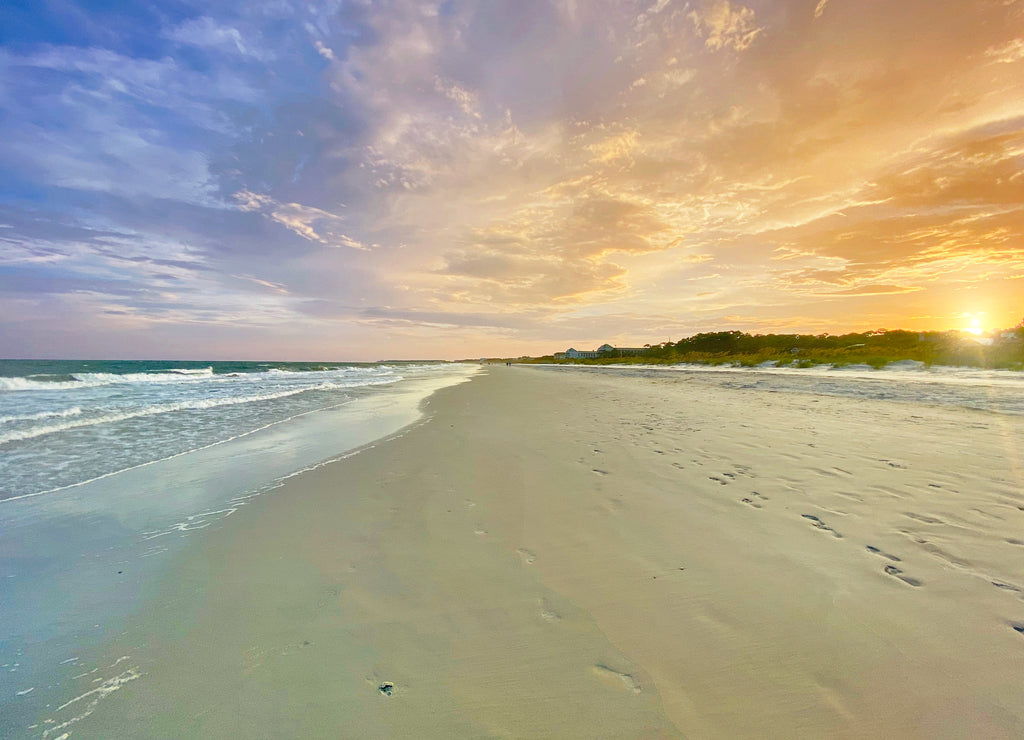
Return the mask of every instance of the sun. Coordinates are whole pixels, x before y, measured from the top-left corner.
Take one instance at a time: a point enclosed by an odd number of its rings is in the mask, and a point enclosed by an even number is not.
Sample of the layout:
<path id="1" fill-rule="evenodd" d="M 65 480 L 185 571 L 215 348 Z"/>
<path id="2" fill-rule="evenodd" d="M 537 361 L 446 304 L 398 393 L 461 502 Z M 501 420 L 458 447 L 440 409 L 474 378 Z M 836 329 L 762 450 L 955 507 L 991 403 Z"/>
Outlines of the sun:
<path id="1" fill-rule="evenodd" d="M 971 319 L 971 325 L 962 330 L 966 332 L 975 335 L 981 335 L 985 330 L 979 317 L 975 317 Z"/>

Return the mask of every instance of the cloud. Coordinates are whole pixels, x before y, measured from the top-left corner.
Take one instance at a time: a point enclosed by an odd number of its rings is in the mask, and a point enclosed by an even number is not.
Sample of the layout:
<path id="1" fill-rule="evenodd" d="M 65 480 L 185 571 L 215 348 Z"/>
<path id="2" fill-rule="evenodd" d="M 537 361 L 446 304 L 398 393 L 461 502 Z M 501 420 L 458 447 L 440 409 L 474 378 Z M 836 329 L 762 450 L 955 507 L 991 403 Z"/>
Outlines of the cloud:
<path id="1" fill-rule="evenodd" d="M 874 284 L 861 287 L 835 291 L 827 291 L 818 294 L 825 296 L 851 296 L 849 297 L 880 295 L 894 295 L 917 292 L 924 289 L 919 286 L 905 286 L 878 284 Z"/>
<path id="2" fill-rule="evenodd" d="M 434 82 L 435 89 L 447 98 L 455 103 L 464 114 L 477 118 L 482 117 L 478 110 L 478 96 L 474 93 L 453 82 L 443 80 L 436 76 Z"/>
<path id="3" fill-rule="evenodd" d="M 247 212 L 257 211 L 263 213 L 273 221 L 284 226 L 294 233 L 309 241 L 335 247 L 346 247 L 359 250 L 369 250 L 368 246 L 340 231 L 345 218 L 317 208 L 296 203 L 278 203 L 268 196 L 241 190 L 233 196 L 240 209 Z"/>
<path id="4" fill-rule="evenodd" d="M 703 37 L 705 47 L 713 52 L 730 47 L 736 51 L 745 51 L 765 29 L 756 25 L 754 9 L 740 5 L 734 5 L 727 0 L 716 0 L 711 5 L 707 6 L 701 11 L 695 10 L 690 13 L 690 17 L 698 34 Z"/>
<path id="5" fill-rule="evenodd" d="M 1020 38 L 1015 38 L 998 47 L 991 47 L 986 50 L 986 56 L 1000 63 L 1014 63 L 1024 59 L 1024 39 Z"/>
<path id="6" fill-rule="evenodd" d="M 623 132 L 610 136 L 596 143 L 589 145 L 589 149 L 593 152 L 595 161 L 601 163 L 607 163 L 628 158 L 637 148 L 638 131 L 628 130 Z"/>
<path id="7" fill-rule="evenodd" d="M 188 20 L 165 32 L 165 37 L 177 42 L 229 54 L 235 54 L 268 62 L 272 57 L 260 48 L 259 42 L 251 44 L 246 42 L 241 33 L 237 28 L 221 24 L 209 16 L 202 16 Z"/>
<path id="8" fill-rule="evenodd" d="M 462 289 L 463 299 L 469 302 L 490 303 L 503 303 L 511 305 L 531 305 L 540 302 L 579 300 L 596 292 L 617 290 L 621 288 L 620 278 L 625 270 L 611 263 L 582 259 L 552 259 L 539 256 L 517 255 L 495 251 L 475 251 L 469 252 L 458 252 L 447 255 L 442 274 L 472 279 L 469 286 Z"/>
<path id="9" fill-rule="evenodd" d="M 23 56 L 0 51 L 0 65 L 15 82 L 0 89 L 0 98 L 8 112 L 7 134 L 0 142 L 0 159 L 11 174 L 40 181 L 51 187 L 177 199 L 197 203 L 214 203 L 213 187 L 203 146 L 211 143 L 224 129 L 224 116 L 216 107 L 228 99 L 233 102 L 251 99 L 251 92 L 227 75 L 218 80 L 202 80 L 167 57 L 159 60 L 133 59 L 105 50 L 50 47 Z M 60 120 L 59 127 L 42 122 Z"/>
<path id="10" fill-rule="evenodd" d="M 268 289 L 273 292 L 283 295 L 288 295 L 290 292 L 285 285 L 272 281 L 264 280 L 247 275 L 232 275 L 234 278 L 247 281 Z"/>
<path id="11" fill-rule="evenodd" d="M 0 255 L 6 263 L 35 270 L 5 308 L 23 313 L 0 323 L 25 341 L 28 312 L 52 318 L 72 310 L 112 332 L 159 327 L 162 349 L 197 327 L 223 341 L 218 319 L 255 343 L 260 335 L 290 348 L 356 346 L 313 337 L 343 337 L 364 346 L 430 346 L 428 337 L 509 341 L 714 328 L 730 321 L 787 326 L 869 321 L 912 307 L 914 316 L 946 316 L 934 306 L 970 290 L 1004 298 L 1019 289 L 1024 118 L 1020 3 L 908 1 L 885 6 L 791 0 L 751 3 L 717 0 L 561 3 L 540 0 L 427 3 L 309 3 L 269 0 L 153 12 L 134 7 L 117 16 L 84 8 L 65 46 L 47 37 L 49 5 L 38 5 L 39 22 L 19 27 L 19 42 L 0 51 L 0 167 Z M 844 24 L 814 22 L 842 10 Z"/>

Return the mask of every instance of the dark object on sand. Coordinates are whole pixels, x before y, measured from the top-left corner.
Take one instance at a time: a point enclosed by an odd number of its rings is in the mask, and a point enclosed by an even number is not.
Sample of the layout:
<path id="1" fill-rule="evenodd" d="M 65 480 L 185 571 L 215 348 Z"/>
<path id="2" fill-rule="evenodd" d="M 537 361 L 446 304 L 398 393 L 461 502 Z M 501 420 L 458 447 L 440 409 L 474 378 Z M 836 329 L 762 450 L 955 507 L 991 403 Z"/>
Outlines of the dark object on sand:
<path id="1" fill-rule="evenodd" d="M 382 694 L 389 696 L 392 694 L 394 687 L 393 683 L 389 682 L 383 682 L 379 684 L 378 689 Z"/>

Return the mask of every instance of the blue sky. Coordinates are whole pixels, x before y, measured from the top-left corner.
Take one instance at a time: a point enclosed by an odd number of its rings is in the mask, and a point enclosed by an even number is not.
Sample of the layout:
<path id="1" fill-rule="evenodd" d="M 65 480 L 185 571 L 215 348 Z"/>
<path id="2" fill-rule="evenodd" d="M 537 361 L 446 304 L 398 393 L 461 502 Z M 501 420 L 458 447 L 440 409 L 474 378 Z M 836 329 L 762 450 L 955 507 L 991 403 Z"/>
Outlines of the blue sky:
<path id="1" fill-rule="evenodd" d="M 345 359 L 539 353 L 574 345 L 655 342 L 703 330 L 806 331 L 1017 323 L 1024 266 L 1024 1 L 976 0 L 960 3 L 822 0 L 575 2 L 81 2 L 5 2 L 0 12 L 0 351 L 6 357 L 127 357 Z"/>

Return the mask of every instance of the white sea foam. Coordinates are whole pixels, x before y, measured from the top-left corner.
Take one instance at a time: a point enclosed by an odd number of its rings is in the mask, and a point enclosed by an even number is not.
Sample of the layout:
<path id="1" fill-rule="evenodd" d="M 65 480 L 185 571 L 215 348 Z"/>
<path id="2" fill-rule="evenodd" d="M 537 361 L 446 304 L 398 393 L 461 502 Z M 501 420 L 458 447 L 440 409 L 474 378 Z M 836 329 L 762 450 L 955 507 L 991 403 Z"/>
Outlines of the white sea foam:
<path id="1" fill-rule="evenodd" d="M 0 391 L 8 392 L 13 391 L 50 390 L 66 390 L 84 387 L 82 383 L 78 381 L 55 381 L 51 382 L 34 380 L 30 378 L 22 377 L 0 377 Z"/>
<path id="2" fill-rule="evenodd" d="M 192 371 L 185 369 L 160 372 L 128 373 L 73 373 L 72 377 L 81 383 L 90 386 L 129 383 L 171 383 L 194 382 L 216 377 L 211 367 L 199 370 Z"/>
<path id="3" fill-rule="evenodd" d="M 348 401 L 341 403 L 296 414 L 253 429 L 248 430 L 239 434 L 204 445 L 183 450 L 174 454 L 108 472 L 97 476 L 54 488 L 0 499 L 0 505 L 7 503 L 25 499 L 29 499 L 77 487 L 133 470 L 146 467 L 241 439 L 279 424 L 314 413 L 338 408 L 345 405 Z"/>
<path id="4" fill-rule="evenodd" d="M 82 389 L 121 384 L 192 384 L 208 381 L 216 381 L 242 378 L 251 382 L 278 377 L 305 378 L 313 374 L 334 376 L 339 375 L 383 376 L 394 374 L 399 368 L 395 366 L 353 367 L 334 368 L 316 371 L 301 371 L 273 368 L 257 373 L 232 373 L 216 374 L 212 367 L 193 369 L 187 368 L 173 369 L 157 372 L 115 373 L 93 373 L 77 372 L 69 374 L 70 380 L 38 380 L 39 376 L 28 376 L 0 377 L 0 391 L 53 391 Z M 417 370 L 430 366 L 408 365 L 406 369 Z"/>
<path id="5" fill-rule="evenodd" d="M 300 370 L 295 366 L 266 367 L 254 372 L 219 372 L 233 366 L 214 363 L 185 375 L 162 367 L 146 373 L 143 362 L 126 367 L 134 372 L 118 374 L 119 367 L 99 362 L 85 366 L 42 365 L 39 373 L 27 368 L 16 377 L 0 378 L 26 390 L 43 387 L 52 392 L 0 393 L 0 500 L 11 501 L 60 490 L 243 435 L 302 413 L 326 409 L 351 398 L 348 388 L 360 395 L 376 393 L 374 387 L 464 373 L 465 367 L 446 367 L 435 364 L 349 365 Z"/>
<path id="6" fill-rule="evenodd" d="M 187 383 L 210 379 L 216 377 L 211 374 L 191 375 L 175 373 L 129 373 L 125 374 L 105 373 L 84 373 L 71 375 L 72 380 L 47 381 L 34 379 L 30 377 L 0 377 L 0 391 L 60 391 L 84 389 L 110 385 L 145 383 L 157 384 L 162 383 Z"/>
<path id="7" fill-rule="evenodd" d="M 36 421 L 53 418 L 62 418 L 78 416 L 82 414 L 82 409 L 76 406 L 67 409 L 52 411 L 45 411 L 29 414 L 5 416 L 0 417 L 0 424 L 30 421 Z"/>
<path id="8" fill-rule="evenodd" d="M 199 399 L 153 405 L 145 407 L 83 418 L 0 434 L 0 445 L 84 427 L 116 422 L 178 411 L 199 410 L 278 399 L 318 390 L 330 390 L 392 383 L 394 379 L 379 379 L 345 383 L 321 383 L 314 386 L 239 397 Z"/>
<path id="9" fill-rule="evenodd" d="M 80 709 L 79 713 L 64 721 L 57 724 L 53 724 L 42 733 L 42 738 L 45 740 L 54 734 L 90 716 L 96 709 L 102 700 L 128 683 L 141 677 L 142 675 L 137 668 L 131 668 L 118 675 L 105 680 L 97 687 L 71 699 L 57 708 L 56 712 L 58 713 L 73 705 L 77 705 L 75 709 Z M 53 740 L 59 740 L 59 737 L 67 737 L 71 733 L 66 733 Z M 77 704 L 83 702 L 82 706 Z"/>

